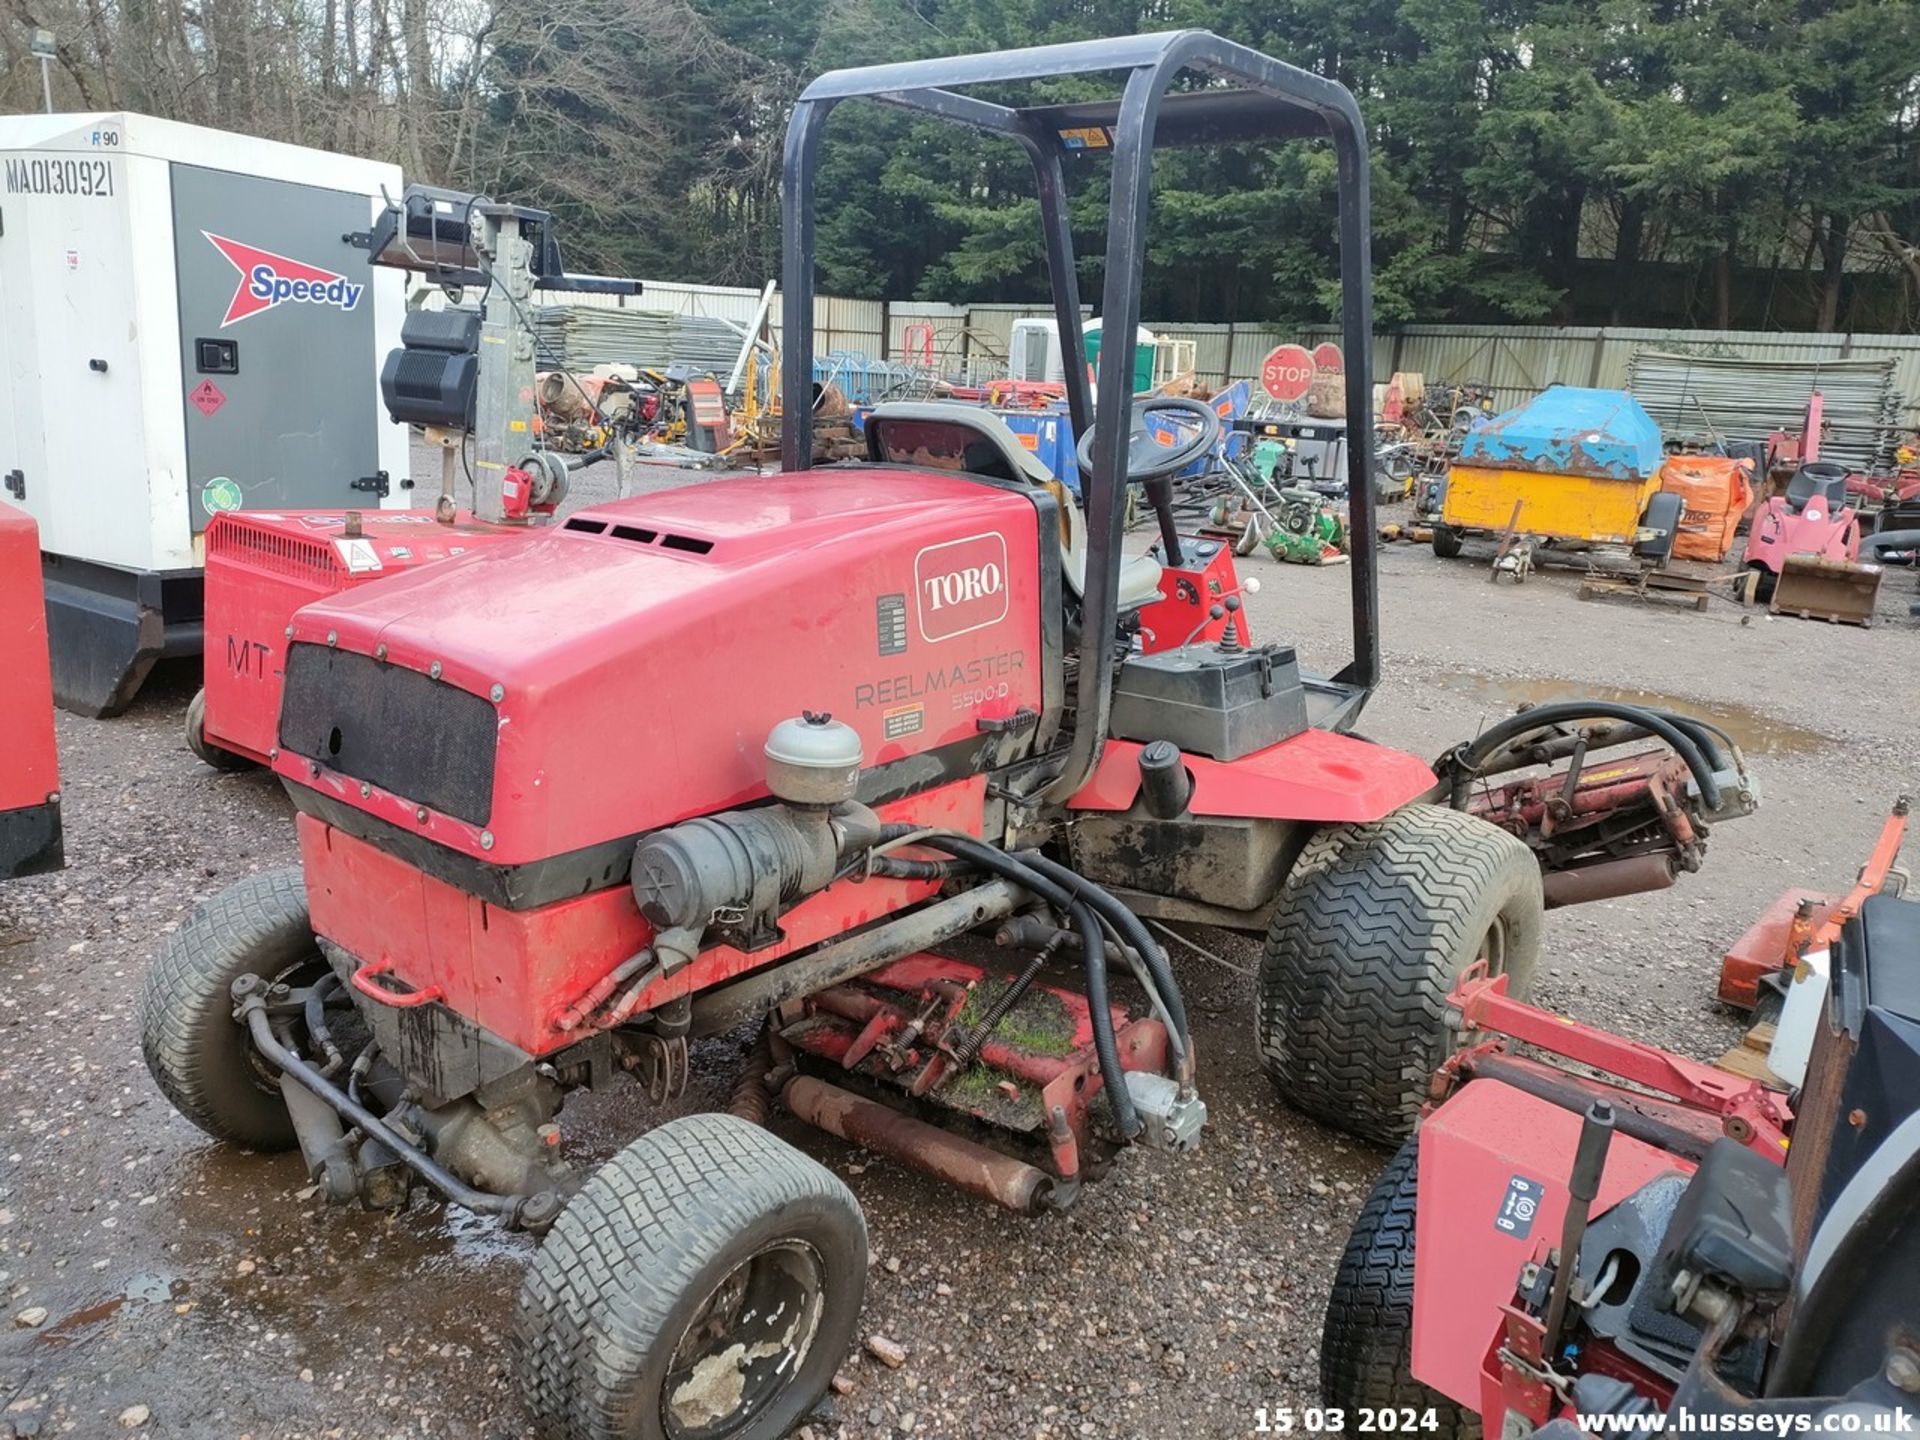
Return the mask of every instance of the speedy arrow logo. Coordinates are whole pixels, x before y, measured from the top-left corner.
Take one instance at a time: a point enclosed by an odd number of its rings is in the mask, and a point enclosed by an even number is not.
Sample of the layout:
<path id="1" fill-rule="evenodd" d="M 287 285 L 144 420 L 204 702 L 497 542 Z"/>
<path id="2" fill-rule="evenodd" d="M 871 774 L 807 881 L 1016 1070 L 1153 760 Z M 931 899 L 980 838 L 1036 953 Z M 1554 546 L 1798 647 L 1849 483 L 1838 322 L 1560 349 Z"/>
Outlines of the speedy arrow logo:
<path id="1" fill-rule="evenodd" d="M 319 304 L 346 311 L 355 309 L 365 289 L 365 284 L 348 281 L 344 276 L 253 246 L 203 231 L 205 237 L 239 273 L 240 280 L 220 327 L 224 328 L 284 303 Z"/>

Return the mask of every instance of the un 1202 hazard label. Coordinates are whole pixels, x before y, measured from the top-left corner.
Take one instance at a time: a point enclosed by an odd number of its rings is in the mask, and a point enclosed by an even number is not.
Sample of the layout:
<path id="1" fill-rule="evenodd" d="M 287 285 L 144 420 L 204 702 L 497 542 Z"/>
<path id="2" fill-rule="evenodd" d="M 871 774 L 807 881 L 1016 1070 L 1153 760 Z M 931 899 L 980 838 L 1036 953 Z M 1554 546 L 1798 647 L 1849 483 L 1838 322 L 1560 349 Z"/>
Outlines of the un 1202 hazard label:
<path id="1" fill-rule="evenodd" d="M 1529 1236 L 1544 1193 L 1544 1184 L 1515 1174 L 1510 1180 L 1495 1220 L 1496 1229 L 1518 1239 L 1524 1239 Z"/>

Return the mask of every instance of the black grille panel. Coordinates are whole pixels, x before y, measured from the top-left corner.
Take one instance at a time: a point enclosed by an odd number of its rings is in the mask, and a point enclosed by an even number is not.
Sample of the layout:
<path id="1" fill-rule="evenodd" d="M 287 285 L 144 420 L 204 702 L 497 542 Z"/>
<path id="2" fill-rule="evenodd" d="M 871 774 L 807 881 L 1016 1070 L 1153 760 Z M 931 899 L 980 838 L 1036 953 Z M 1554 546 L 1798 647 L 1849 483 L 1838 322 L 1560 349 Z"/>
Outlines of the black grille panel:
<path id="1" fill-rule="evenodd" d="M 497 735 L 496 710 L 487 700 L 413 670 L 315 644 L 295 644 L 289 648 L 279 732 L 281 748 L 470 824 L 485 825 L 491 816 Z"/>

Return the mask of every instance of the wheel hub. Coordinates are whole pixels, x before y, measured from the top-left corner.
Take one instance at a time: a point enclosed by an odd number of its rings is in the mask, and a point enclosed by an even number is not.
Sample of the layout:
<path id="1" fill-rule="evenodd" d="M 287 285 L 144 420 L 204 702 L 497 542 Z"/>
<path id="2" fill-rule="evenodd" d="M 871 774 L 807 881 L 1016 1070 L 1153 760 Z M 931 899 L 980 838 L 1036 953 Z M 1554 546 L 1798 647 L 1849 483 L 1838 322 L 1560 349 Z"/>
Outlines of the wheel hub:
<path id="1" fill-rule="evenodd" d="M 738 1265 L 715 1286 L 684 1331 L 672 1355 L 660 1398 L 665 1432 L 677 1440 L 714 1440 L 738 1432 L 782 1393 L 803 1367 L 819 1323 L 824 1293 L 824 1268 L 818 1253 L 802 1241 L 792 1240 L 772 1244 Z"/>

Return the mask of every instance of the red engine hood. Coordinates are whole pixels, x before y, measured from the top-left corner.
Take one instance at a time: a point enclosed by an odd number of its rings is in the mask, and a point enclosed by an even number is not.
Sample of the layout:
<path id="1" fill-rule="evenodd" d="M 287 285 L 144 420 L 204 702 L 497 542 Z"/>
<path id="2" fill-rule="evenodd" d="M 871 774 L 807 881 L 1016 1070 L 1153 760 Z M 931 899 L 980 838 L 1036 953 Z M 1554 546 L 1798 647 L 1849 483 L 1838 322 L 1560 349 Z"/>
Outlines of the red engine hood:
<path id="1" fill-rule="evenodd" d="M 315 602 L 295 614 L 292 640 L 370 655 L 495 701 L 498 717 L 492 812 L 485 828 L 430 814 L 424 823 L 402 784 L 362 796 L 359 780 L 282 752 L 279 774 L 501 865 L 538 860 L 763 795 L 762 745 L 773 724 L 804 709 L 832 712 L 861 732 L 870 766 L 979 736 L 977 718 L 1041 705 L 1037 510 L 1025 496 L 965 478 L 863 466 L 713 482 L 595 507 L 522 544 L 474 554 Z M 935 592 L 936 616 L 919 594 L 926 581 L 995 565 L 993 593 L 965 603 Z"/>

